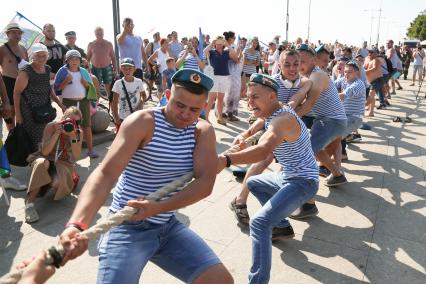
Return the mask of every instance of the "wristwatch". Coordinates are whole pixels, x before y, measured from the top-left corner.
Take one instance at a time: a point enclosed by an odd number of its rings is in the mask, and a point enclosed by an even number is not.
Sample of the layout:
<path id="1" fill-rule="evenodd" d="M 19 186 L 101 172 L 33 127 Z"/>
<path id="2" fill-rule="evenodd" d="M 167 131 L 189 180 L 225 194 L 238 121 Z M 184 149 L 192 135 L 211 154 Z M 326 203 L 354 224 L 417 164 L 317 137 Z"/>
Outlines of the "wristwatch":
<path id="1" fill-rule="evenodd" d="M 73 144 L 78 142 L 80 140 L 74 139 L 73 140 L 72 138 L 71 143 L 73 143 Z"/>

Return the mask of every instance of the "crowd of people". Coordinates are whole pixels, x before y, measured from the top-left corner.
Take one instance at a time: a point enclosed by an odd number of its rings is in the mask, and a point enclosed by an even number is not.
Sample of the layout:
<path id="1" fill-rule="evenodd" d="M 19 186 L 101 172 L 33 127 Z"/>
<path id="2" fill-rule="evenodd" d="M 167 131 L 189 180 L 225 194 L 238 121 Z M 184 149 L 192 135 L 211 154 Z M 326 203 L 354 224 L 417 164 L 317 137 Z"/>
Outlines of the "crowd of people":
<path id="1" fill-rule="evenodd" d="M 233 31 L 227 31 L 210 41 L 210 36 L 179 38 L 175 30 L 163 39 L 157 31 L 151 41 L 133 34 L 134 21 L 125 17 L 122 32 L 116 36 L 120 57 L 116 59 L 112 43 L 104 39 L 103 29 L 97 26 L 94 31 L 96 39 L 88 44 L 87 53 L 76 45 L 76 34 L 73 30 L 65 34 L 67 45 L 62 45 L 56 40 L 55 27 L 51 24 L 43 25 L 44 40 L 32 46 L 28 53 L 19 43 L 23 30 L 14 22 L 6 27 L 8 42 L 0 47 L 2 116 L 9 130 L 22 123 L 29 136 L 33 153 L 27 158 L 33 170 L 27 187 L 11 177 L 1 178 L 2 187 L 27 191 L 25 217 L 28 223 L 36 222 L 39 218 L 34 201 L 50 188 L 55 191 L 54 199 L 66 197 L 76 186 L 74 162 L 80 158 L 83 138 L 88 148 L 87 157 L 99 157 L 93 147 L 90 123 L 90 108 L 92 97 L 99 97 L 100 85 L 104 85 L 111 102 L 111 110 L 117 134 L 103 161 L 91 174 L 83 186 L 75 209 L 59 241 L 66 248 L 65 262 L 83 253 L 87 248 L 87 239 L 78 234 L 88 227 L 113 188 L 111 215 L 127 205 L 137 208 L 138 212 L 132 219 L 113 229 L 100 239 L 98 283 L 137 283 L 146 262 L 151 261 L 182 281 L 198 283 L 233 283 L 232 276 L 213 251 L 199 236 L 176 219 L 174 211 L 203 199 L 211 193 L 217 173 L 232 165 L 249 164 L 239 194 L 230 201 L 230 207 L 241 225 L 249 226 L 253 253 L 249 283 L 265 283 L 269 282 L 271 263 L 271 242 L 293 238 L 295 234 L 288 218 L 305 219 L 319 214 L 314 200 L 322 176 L 327 187 L 341 186 L 347 183 L 341 162 L 349 159 L 345 144 L 363 139 L 357 129 L 370 127 L 362 119 L 391 105 L 392 95 L 402 88 L 398 80 L 402 74 L 407 80 L 408 69 L 413 65 L 413 83 L 422 83 L 425 55 L 421 45 L 413 49 L 387 41 L 386 47 L 368 46 L 366 41 L 359 47 L 345 46 L 337 42 L 333 44 L 310 43 L 299 38 L 294 42 L 280 42 L 278 36 L 262 47 L 258 38 L 239 38 Z M 245 101 L 252 114 L 249 128 L 236 137 L 233 144 L 240 145 L 241 151 L 217 155 L 213 116 L 218 124 L 226 126 L 239 120 L 240 101 Z M 182 190 L 177 190 L 159 201 L 145 200 L 145 196 L 191 171 L 195 179 Z M 157 92 L 159 100 L 166 98 L 167 102 L 163 107 L 143 109 L 147 98 L 141 79 L 146 79 Z M 58 120 L 38 118 L 36 110 L 51 104 L 53 100 L 62 110 L 64 115 Z M 247 199 L 251 192 L 262 206 L 254 216 L 248 216 Z M 261 130 L 265 131 L 255 147 L 246 145 L 244 140 Z M 278 172 L 262 173 L 274 160 L 282 167 Z M 54 272 L 46 268 L 46 278 Z M 43 274 L 41 265 L 36 271 Z M 203 111 L 205 119 L 199 119 Z"/>

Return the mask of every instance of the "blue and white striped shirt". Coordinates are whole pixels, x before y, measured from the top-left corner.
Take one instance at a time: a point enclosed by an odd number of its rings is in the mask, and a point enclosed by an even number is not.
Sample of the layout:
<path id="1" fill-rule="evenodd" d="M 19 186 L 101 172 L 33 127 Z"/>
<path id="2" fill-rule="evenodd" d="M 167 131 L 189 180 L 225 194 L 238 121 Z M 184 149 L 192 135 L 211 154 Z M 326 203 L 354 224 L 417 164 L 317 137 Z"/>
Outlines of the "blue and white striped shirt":
<path id="1" fill-rule="evenodd" d="M 276 111 L 269 117 L 265 121 L 265 129 L 267 129 L 271 123 L 272 119 L 284 113 L 288 113 L 292 115 L 296 118 L 301 130 L 299 138 L 293 142 L 288 142 L 284 141 L 272 151 L 283 169 L 282 172 L 285 179 L 294 178 L 296 177 L 310 179 L 318 181 L 318 168 L 312 148 L 310 140 L 310 135 L 309 131 L 304 124 L 291 107 L 287 106 L 284 106 Z"/>
<path id="2" fill-rule="evenodd" d="M 328 78 L 329 82 L 327 89 L 322 92 L 316 102 L 311 111 L 314 117 L 325 117 L 334 119 L 339 120 L 347 120 L 343 104 L 339 97 L 337 89 L 334 84 L 332 80 Z M 324 72 L 317 66 L 315 66 L 311 73 L 318 72 Z"/>
<path id="3" fill-rule="evenodd" d="M 286 104 L 290 101 L 291 97 L 300 89 L 300 80 L 298 86 L 286 87 L 281 72 L 277 74 L 272 77 L 277 81 L 279 85 L 279 89 L 277 93 L 278 100 L 283 103 Z"/>
<path id="4" fill-rule="evenodd" d="M 249 50 L 247 47 L 244 51 L 244 55 L 246 60 L 254 61 L 258 61 L 260 58 L 260 52 L 256 50 L 255 51 L 254 53 L 249 52 Z M 256 73 L 256 66 L 252 65 L 248 65 L 244 64 L 243 67 L 242 73 L 243 71 L 243 73 L 251 75 L 251 74 Z"/>
<path id="5" fill-rule="evenodd" d="M 114 213 L 125 206 L 129 200 L 136 199 L 147 195 L 158 190 L 165 185 L 193 170 L 193 153 L 195 146 L 195 136 L 196 122 L 185 128 L 176 128 L 166 120 L 161 108 L 156 108 L 154 111 L 155 124 L 153 136 L 150 142 L 141 149 L 136 151 L 121 175 L 114 190 L 113 199 L 110 209 Z M 161 224 L 166 223 L 173 215 L 175 211 L 169 211 L 148 218 L 145 220 L 152 223 Z M 175 194 L 176 190 L 163 199 L 166 199 Z"/>
<path id="6" fill-rule="evenodd" d="M 350 115 L 363 116 L 364 112 L 366 98 L 365 91 L 365 86 L 361 79 L 357 79 L 351 82 L 347 82 L 346 78 L 342 77 L 335 81 L 336 88 L 346 95 L 345 96 L 343 103 L 345 110 L 346 115 L 348 116 Z"/>
<path id="7" fill-rule="evenodd" d="M 192 53 L 188 53 L 185 58 L 183 66 L 183 68 L 187 69 L 191 69 L 195 70 L 200 71 L 198 63 L 196 58 Z M 185 52 L 185 50 L 179 54 L 179 59 Z"/>

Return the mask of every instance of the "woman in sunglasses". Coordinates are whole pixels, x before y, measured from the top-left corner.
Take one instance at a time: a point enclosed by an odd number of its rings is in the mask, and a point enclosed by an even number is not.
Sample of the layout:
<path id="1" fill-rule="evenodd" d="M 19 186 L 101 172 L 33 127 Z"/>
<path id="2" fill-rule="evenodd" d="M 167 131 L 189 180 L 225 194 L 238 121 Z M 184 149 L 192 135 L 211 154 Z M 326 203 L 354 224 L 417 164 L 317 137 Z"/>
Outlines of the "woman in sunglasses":
<path id="1" fill-rule="evenodd" d="M 27 159 L 32 168 L 32 171 L 28 187 L 26 204 L 25 209 L 25 219 L 27 223 L 37 222 L 39 217 L 34 205 L 34 200 L 39 196 L 43 196 L 50 187 L 55 191 L 54 196 L 54 200 L 60 200 L 67 196 L 75 187 L 78 177 L 74 168 L 74 162 L 80 157 L 82 145 L 82 135 L 79 124 L 82 118 L 82 113 L 77 107 L 73 106 L 66 109 L 61 120 L 48 123 L 44 130 L 41 144 L 38 151 L 30 155 Z"/>

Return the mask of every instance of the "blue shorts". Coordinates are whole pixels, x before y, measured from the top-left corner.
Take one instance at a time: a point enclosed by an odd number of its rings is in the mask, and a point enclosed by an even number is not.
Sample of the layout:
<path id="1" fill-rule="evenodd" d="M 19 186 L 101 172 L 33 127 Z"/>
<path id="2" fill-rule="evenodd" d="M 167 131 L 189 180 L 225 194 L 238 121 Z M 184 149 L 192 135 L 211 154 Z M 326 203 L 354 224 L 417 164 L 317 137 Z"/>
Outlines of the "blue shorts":
<path id="1" fill-rule="evenodd" d="M 97 277 L 97 283 L 139 283 L 140 276 L 145 265 L 150 261 L 177 278 L 186 283 L 191 283 L 200 275 L 212 266 L 221 263 L 217 256 L 207 244 L 196 234 L 180 222 L 173 216 L 170 221 L 164 224 L 155 224 L 144 221 L 134 222 L 126 222 L 119 226 L 114 228 L 107 233 L 102 235 L 98 245 L 99 255 L 99 269 Z"/>
<path id="2" fill-rule="evenodd" d="M 318 117 L 314 119 L 312 127 L 310 131 L 312 148 L 315 155 L 326 147 L 337 138 L 343 136 L 346 130 L 347 121 L 346 119 L 342 120 L 335 119 L 324 117 Z"/>
<path id="3" fill-rule="evenodd" d="M 347 125 L 346 130 L 342 138 L 345 138 L 354 131 L 358 129 L 361 126 L 362 122 L 362 118 L 361 116 L 351 115 L 347 115 Z"/>

